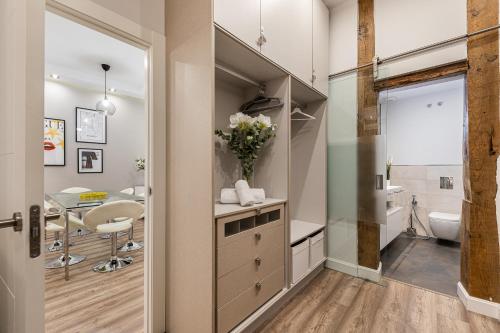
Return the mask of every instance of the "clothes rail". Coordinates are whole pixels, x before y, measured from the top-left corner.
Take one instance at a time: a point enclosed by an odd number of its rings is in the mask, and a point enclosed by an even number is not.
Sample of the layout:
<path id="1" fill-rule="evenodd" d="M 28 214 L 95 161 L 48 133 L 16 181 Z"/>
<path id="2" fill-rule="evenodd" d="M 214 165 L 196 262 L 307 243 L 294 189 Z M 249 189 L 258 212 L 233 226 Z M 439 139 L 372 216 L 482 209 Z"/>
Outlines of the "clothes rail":
<path id="1" fill-rule="evenodd" d="M 220 64 L 215 63 L 215 68 L 220 70 L 234 77 L 252 85 L 261 89 L 265 87 L 264 85 L 257 82 L 239 73 Z"/>
<path id="2" fill-rule="evenodd" d="M 337 77 L 369 67 L 374 65 L 375 61 L 379 65 L 388 62 L 407 57 L 411 55 L 417 54 L 440 47 L 460 42 L 468 39 L 468 38 L 499 29 L 500 25 L 496 25 L 491 27 L 480 30 L 467 34 L 455 37 L 442 41 L 431 44 L 418 48 L 400 53 L 383 59 L 374 59 L 373 62 L 361 65 L 329 75 L 329 80 L 333 79 Z"/>

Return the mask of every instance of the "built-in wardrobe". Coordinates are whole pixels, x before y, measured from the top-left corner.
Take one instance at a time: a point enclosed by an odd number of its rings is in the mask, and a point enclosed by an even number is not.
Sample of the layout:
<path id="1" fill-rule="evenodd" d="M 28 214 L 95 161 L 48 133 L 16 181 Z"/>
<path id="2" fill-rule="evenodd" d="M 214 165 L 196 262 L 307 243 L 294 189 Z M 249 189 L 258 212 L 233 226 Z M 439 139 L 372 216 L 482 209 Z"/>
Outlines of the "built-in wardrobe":
<path id="1" fill-rule="evenodd" d="M 174 149 L 168 156 L 182 160 L 188 170 L 199 170 L 203 177 L 178 167 L 178 172 L 197 180 L 199 185 L 194 194 L 199 202 L 190 202 L 176 196 L 178 206 L 172 205 L 171 229 L 192 231 L 185 239 L 192 247 L 172 238 L 171 250 L 180 254 L 187 252 L 186 258 L 195 258 L 190 268 L 198 274 L 197 279 L 189 274 L 188 265 L 171 254 L 171 281 L 184 290 L 169 297 L 172 329 L 208 331 L 198 322 L 181 322 L 176 316 L 185 316 L 176 306 L 188 310 L 188 305 L 198 313 L 200 322 L 209 320 L 205 307 L 189 301 L 184 292 L 208 306 L 204 287 L 211 288 L 211 325 L 214 332 L 240 332 L 258 325 L 268 313 L 280 306 L 321 270 L 326 259 L 327 170 L 326 131 L 328 80 L 328 9 L 321 0 L 268 1 L 214 0 L 211 26 L 205 21 L 209 8 L 183 8 L 180 0 L 166 8 L 174 22 L 167 24 L 167 33 L 172 30 L 169 66 L 172 81 L 169 92 L 172 99 L 170 111 L 171 129 L 177 132 L 186 130 L 196 144 L 181 144 L 184 148 Z M 277 125 L 276 134 L 259 152 L 250 186 L 264 189 L 266 198 L 264 202 L 244 207 L 238 204 L 223 204 L 219 202 L 221 188 L 232 188 L 237 180 L 242 178 L 240 163 L 224 142 L 213 133 L 215 129 L 228 131 L 229 117 L 239 111 L 241 105 L 260 95 L 279 99 L 279 106 L 264 112 Z M 202 123 L 210 130 L 210 155 L 205 154 L 207 133 Z M 179 190 L 188 193 L 172 170 L 171 182 L 179 182 Z M 187 149 L 208 158 L 188 155 Z M 189 95 L 190 82 L 198 92 Z M 182 205 L 189 207 L 190 211 L 179 213 Z M 209 215 L 206 201 L 211 202 L 212 208 Z M 210 185 L 210 198 L 205 196 Z M 189 123 L 198 130 L 189 130 Z"/>

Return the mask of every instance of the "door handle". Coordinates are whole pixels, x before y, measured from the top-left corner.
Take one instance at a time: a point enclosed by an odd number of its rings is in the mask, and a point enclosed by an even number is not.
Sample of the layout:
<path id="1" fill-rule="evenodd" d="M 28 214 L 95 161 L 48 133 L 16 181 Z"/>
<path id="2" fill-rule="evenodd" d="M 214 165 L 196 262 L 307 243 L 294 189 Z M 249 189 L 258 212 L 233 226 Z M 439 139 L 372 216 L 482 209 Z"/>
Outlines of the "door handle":
<path id="1" fill-rule="evenodd" d="M 22 231 L 22 221 L 23 223 L 22 214 L 19 212 L 15 212 L 12 217 L 12 218 L 0 220 L 0 229 L 6 228 L 13 227 L 14 231 L 17 232 Z"/>

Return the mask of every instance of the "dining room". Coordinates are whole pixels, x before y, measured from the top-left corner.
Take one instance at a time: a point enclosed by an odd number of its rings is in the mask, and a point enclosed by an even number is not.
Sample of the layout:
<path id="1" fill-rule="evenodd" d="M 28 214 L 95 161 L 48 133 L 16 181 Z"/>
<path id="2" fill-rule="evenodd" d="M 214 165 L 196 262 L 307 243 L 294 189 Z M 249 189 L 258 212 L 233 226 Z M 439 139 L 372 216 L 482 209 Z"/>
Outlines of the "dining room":
<path id="1" fill-rule="evenodd" d="M 141 331 L 144 325 L 145 227 L 148 215 L 145 208 L 148 166 L 147 162 L 148 122 L 145 60 L 148 54 L 142 49 L 51 12 L 46 12 L 45 69 L 44 147 L 45 233 L 45 290 L 45 332 L 106 332 Z"/>

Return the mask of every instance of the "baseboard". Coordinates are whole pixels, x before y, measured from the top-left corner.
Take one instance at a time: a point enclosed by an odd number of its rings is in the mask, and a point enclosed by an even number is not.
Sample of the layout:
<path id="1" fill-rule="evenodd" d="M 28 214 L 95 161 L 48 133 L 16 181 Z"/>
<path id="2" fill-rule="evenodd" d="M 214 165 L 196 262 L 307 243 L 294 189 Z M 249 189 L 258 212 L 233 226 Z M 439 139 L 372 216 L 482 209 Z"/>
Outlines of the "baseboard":
<path id="1" fill-rule="evenodd" d="M 326 267 L 337 271 L 357 277 L 365 279 L 372 281 L 376 283 L 380 282 L 382 275 L 382 265 L 380 262 L 377 270 L 373 269 L 351 263 L 338 259 L 332 258 L 328 258 L 326 262 Z"/>
<path id="2" fill-rule="evenodd" d="M 467 291 L 459 281 L 457 287 L 457 293 L 459 298 L 462 302 L 467 310 L 473 312 L 493 318 L 500 320 L 500 303 L 496 303 L 472 296 L 469 295 Z"/>

